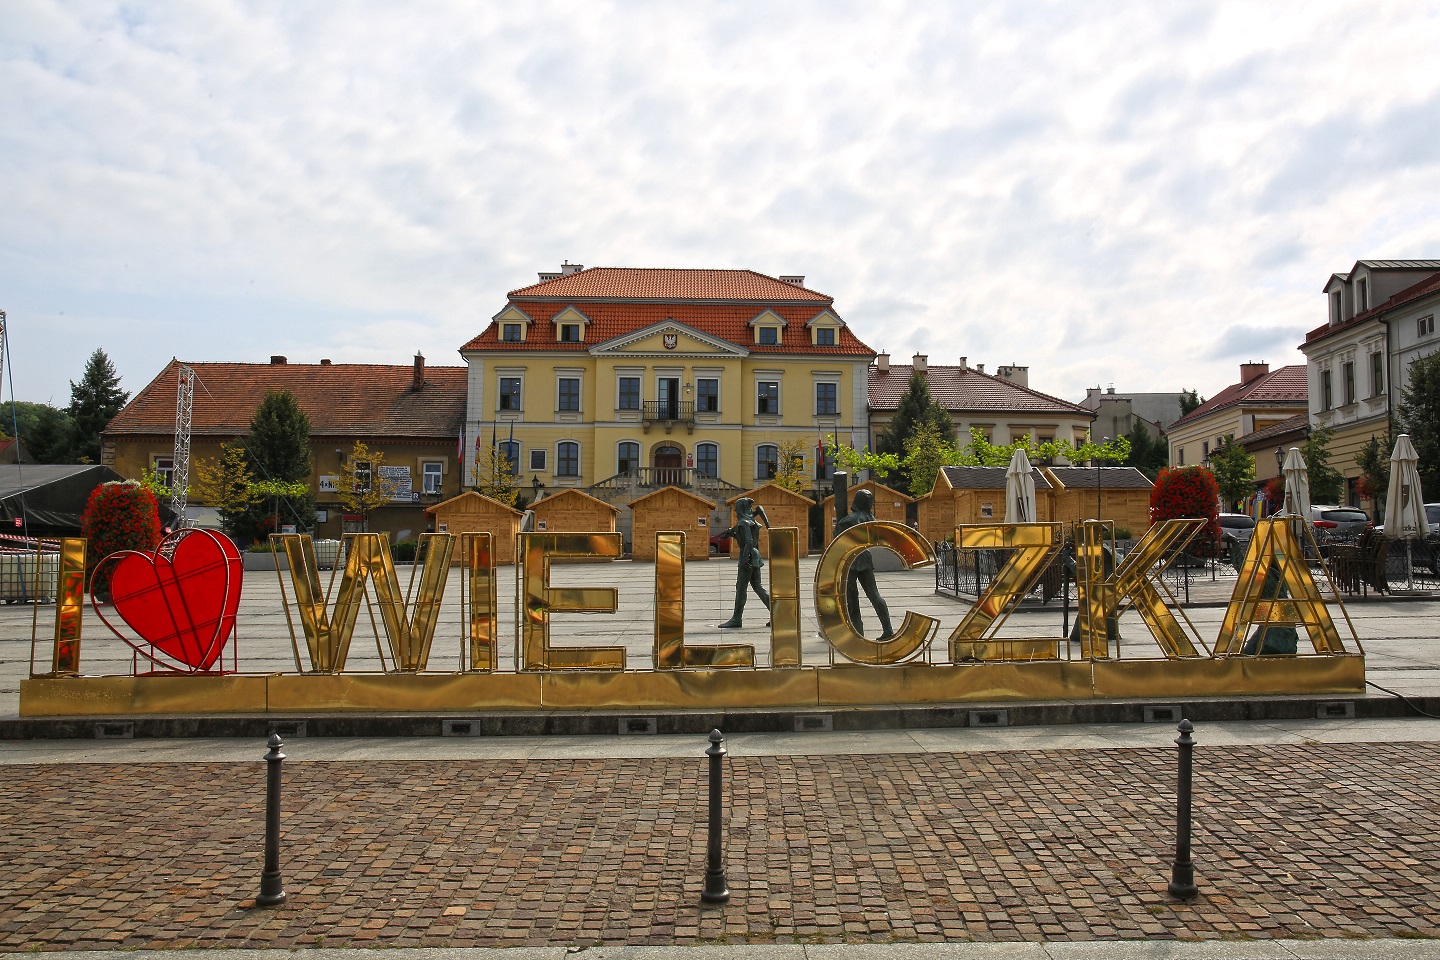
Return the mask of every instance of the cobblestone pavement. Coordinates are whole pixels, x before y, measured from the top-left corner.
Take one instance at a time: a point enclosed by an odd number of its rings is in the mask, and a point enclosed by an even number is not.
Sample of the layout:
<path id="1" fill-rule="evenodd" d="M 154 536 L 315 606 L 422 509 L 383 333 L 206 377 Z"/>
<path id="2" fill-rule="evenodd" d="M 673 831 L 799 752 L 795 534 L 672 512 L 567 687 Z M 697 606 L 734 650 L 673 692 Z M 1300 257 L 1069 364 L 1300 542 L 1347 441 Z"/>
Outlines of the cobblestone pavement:
<path id="1" fill-rule="evenodd" d="M 704 861 L 703 758 L 312 762 L 286 768 L 283 864 L 289 901 L 276 909 L 257 908 L 265 772 L 263 763 L 39 764 L 7 767 L 0 788 L 0 949 L 437 946 L 645 944 L 1315 938 L 1440 936 L 1433 893 L 1440 867 L 1440 745 L 1423 743 L 1215 746 L 1197 750 L 1195 852 L 1201 897 L 1186 905 L 1165 894 L 1172 851 L 1174 750 L 1158 748 L 733 758 L 727 859 L 733 900 L 721 910 L 697 906 Z"/>

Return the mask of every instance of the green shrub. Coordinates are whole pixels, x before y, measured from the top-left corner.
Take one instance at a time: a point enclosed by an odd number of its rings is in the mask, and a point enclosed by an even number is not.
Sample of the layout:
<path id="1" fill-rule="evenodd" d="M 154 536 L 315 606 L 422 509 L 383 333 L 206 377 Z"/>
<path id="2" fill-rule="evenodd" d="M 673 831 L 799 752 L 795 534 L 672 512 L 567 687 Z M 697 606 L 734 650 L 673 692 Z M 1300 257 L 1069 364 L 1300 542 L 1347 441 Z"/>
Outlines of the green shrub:
<path id="1" fill-rule="evenodd" d="M 414 541 L 401 541 L 393 545 L 392 550 L 392 555 L 396 563 L 411 563 L 415 561 L 418 548 L 418 543 Z"/>

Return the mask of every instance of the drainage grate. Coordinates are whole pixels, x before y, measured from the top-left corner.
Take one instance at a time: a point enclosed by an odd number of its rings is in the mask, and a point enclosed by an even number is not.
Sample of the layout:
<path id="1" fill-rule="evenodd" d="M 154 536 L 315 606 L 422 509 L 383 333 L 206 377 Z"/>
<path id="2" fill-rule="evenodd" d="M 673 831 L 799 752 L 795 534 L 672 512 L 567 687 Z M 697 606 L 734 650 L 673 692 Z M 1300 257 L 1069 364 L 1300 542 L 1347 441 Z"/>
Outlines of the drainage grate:
<path id="1" fill-rule="evenodd" d="M 475 736 L 480 734 L 480 724 L 478 720 L 470 719 L 447 719 L 442 721 L 442 736 L 450 737 L 455 736 Z"/>
<path id="2" fill-rule="evenodd" d="M 1317 704 L 1316 719 L 1355 719 L 1355 703 L 1351 701 L 1325 701 Z"/>
<path id="3" fill-rule="evenodd" d="M 658 733 L 658 719 L 654 717 L 622 717 L 619 721 L 618 734 L 623 735 L 653 735 Z"/>
<path id="4" fill-rule="evenodd" d="M 1156 705 L 1154 706 L 1144 706 L 1143 711 L 1143 722 L 1150 723 L 1178 723 L 1183 717 L 1179 706 L 1173 705 Z"/>
<path id="5" fill-rule="evenodd" d="M 794 716 L 794 731 L 802 732 L 833 731 L 833 714 L 805 714 Z"/>
<path id="6" fill-rule="evenodd" d="M 306 721 L 300 720 L 292 720 L 288 721 L 271 721 L 268 726 L 268 734 L 277 734 L 284 738 L 302 738 L 306 736 Z"/>
<path id="7" fill-rule="evenodd" d="M 1003 709 L 997 710 L 973 710 L 968 712 L 968 726 L 973 727 L 1008 727 L 1008 711 Z"/>
<path id="8" fill-rule="evenodd" d="M 130 721 L 111 721 L 109 722 L 97 722 L 94 726 L 94 739 L 134 739 L 134 723 Z"/>

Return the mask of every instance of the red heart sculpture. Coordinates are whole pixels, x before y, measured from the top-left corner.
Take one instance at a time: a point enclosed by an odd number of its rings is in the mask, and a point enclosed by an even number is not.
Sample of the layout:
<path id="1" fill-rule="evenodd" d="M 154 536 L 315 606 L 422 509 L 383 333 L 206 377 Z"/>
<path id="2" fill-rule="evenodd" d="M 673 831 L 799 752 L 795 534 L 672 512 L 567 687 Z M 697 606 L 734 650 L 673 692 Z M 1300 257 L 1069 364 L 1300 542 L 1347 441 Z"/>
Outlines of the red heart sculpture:
<path id="1" fill-rule="evenodd" d="M 153 654 L 157 650 L 194 673 L 212 669 L 234 629 L 244 568 L 238 550 L 229 538 L 207 530 L 184 529 L 166 536 L 154 553 L 122 551 L 107 559 L 116 564 L 111 577 L 111 594 L 115 612 L 152 648 L 148 650 L 119 632 L 91 597 L 97 613 L 114 633 L 143 656 L 161 666 L 173 667 Z"/>

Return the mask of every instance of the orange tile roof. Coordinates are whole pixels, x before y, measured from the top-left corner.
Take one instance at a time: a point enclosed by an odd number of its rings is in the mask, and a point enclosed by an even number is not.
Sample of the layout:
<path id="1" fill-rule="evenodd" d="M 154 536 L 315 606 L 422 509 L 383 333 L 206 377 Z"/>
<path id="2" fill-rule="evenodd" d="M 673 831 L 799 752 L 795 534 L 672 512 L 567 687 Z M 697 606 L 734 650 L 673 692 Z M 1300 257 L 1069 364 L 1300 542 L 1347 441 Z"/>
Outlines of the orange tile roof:
<path id="1" fill-rule="evenodd" d="M 1201 419 L 1210 413 L 1240 403 L 1275 405 L 1308 404 L 1308 382 L 1306 365 L 1300 364 L 1287 366 L 1257 377 L 1244 384 L 1232 384 L 1189 413 L 1171 424 L 1172 432 L 1176 426 Z"/>
<path id="2" fill-rule="evenodd" d="M 790 354 L 872 356 L 876 352 L 853 335 L 848 326 L 838 329 L 835 346 L 812 346 L 805 324 L 828 304 L 702 303 L 677 300 L 666 302 L 625 301 L 615 302 L 585 302 L 583 312 L 589 320 L 584 342 L 559 342 L 557 325 L 551 320 L 571 304 L 569 300 L 545 302 L 522 301 L 522 308 L 532 319 L 525 342 L 502 342 L 498 323 L 492 322 L 483 332 L 461 347 L 461 351 L 506 351 L 561 350 L 585 352 L 594 345 L 668 319 L 683 323 L 715 338 L 725 340 L 759 354 Z M 749 321 L 768 308 L 787 321 L 776 345 L 755 345 Z"/>
<path id="3" fill-rule="evenodd" d="M 192 415 L 192 436 L 231 437 L 246 434 L 257 407 L 268 390 L 289 390 L 310 420 L 312 436 L 434 439 L 457 437 L 464 423 L 468 368 L 425 366 L 423 389 L 412 391 L 414 365 L 264 363 L 189 363 L 196 377 Z M 174 435 L 179 361 L 172 360 L 111 422 L 105 432 L 107 436 Z"/>
<path id="4" fill-rule="evenodd" d="M 670 302 L 685 300 L 762 302 L 766 303 L 804 301 L 817 304 L 829 304 L 833 300 L 830 296 L 749 270 L 597 267 L 587 269 L 511 291 L 508 296 L 513 299 L 597 299 L 654 300 Z"/>
<path id="5" fill-rule="evenodd" d="M 1091 420 L 1095 412 L 1082 406 L 1024 387 L 1004 378 L 981 372 L 972 367 L 928 365 L 925 376 L 933 399 L 950 412 L 990 411 L 1079 415 Z M 869 404 L 872 410 L 895 410 L 907 390 L 914 371 L 913 366 L 890 364 L 886 373 L 873 366 L 869 370 Z"/>

